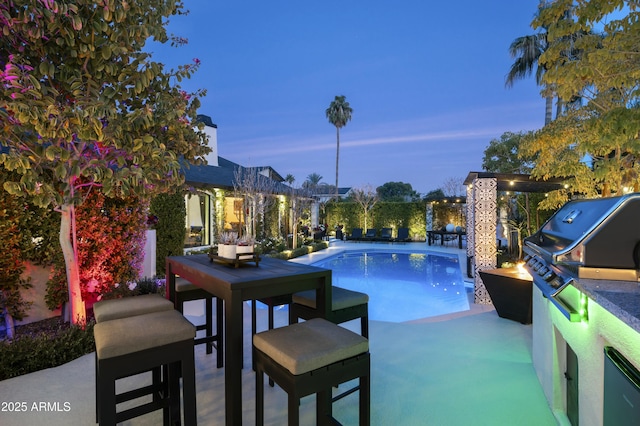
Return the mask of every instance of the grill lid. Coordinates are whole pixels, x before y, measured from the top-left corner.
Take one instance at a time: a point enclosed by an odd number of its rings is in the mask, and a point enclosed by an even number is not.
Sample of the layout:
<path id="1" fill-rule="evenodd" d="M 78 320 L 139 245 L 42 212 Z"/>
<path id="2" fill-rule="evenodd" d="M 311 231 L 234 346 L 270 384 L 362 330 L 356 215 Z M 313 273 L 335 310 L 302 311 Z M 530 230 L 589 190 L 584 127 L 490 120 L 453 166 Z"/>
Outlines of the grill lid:
<path id="1" fill-rule="evenodd" d="M 604 268 L 634 270 L 640 269 L 639 263 L 640 239 L 640 192 L 617 197 L 570 201 L 560 209 L 532 236 L 525 238 L 525 245 L 547 262 L 558 265 L 569 265 L 588 268 Z"/>

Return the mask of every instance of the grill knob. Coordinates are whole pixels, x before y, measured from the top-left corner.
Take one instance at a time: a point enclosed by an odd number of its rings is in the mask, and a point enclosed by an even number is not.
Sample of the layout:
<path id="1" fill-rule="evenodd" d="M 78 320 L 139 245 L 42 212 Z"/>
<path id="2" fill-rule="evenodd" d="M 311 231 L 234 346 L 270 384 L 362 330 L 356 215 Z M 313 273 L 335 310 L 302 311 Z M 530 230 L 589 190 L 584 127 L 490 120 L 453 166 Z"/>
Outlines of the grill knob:
<path id="1" fill-rule="evenodd" d="M 549 270 L 548 273 L 547 273 L 541 277 L 546 281 L 549 282 L 555 278 L 556 276 L 556 274 L 552 271 Z"/>

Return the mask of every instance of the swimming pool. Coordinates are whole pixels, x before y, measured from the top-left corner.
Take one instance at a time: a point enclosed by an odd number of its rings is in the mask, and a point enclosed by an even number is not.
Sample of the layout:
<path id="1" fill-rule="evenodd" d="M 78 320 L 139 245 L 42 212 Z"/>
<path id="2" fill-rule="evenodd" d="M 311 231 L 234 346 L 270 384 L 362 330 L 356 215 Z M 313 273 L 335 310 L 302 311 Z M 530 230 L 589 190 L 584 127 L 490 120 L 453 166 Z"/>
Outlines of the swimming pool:
<path id="1" fill-rule="evenodd" d="M 469 310 L 469 303 L 458 257 L 439 253 L 427 252 L 398 252 L 362 251 L 348 251 L 314 263 L 314 266 L 332 269 L 332 285 L 369 294 L 369 320 L 395 322 L 402 322 L 462 311 Z"/>

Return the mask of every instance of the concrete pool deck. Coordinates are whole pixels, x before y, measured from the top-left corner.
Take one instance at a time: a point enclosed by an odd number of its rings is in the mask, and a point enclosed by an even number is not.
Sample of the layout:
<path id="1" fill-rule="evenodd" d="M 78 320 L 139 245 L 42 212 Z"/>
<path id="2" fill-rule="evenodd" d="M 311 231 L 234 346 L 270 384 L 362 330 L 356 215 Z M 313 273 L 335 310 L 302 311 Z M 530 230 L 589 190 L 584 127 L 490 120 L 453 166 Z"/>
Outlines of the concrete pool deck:
<path id="1" fill-rule="evenodd" d="M 545 426 L 558 424 L 546 401 L 531 361 L 531 326 L 500 318 L 496 313 L 473 308 L 468 312 L 403 323 L 370 321 L 370 350 L 372 357 L 371 424 L 384 426 L 390 424 L 440 426 L 493 425 Z M 0 382 L 0 400 L 26 403 L 27 411 L 0 412 L 0 424 L 4 426 L 41 425 L 46 426 L 95 424 L 94 357 L 93 352 L 61 366 L 6 380 Z M 215 355 L 206 355 L 204 346 L 200 345 L 195 349 L 198 423 L 204 425 L 224 424 L 224 369 L 215 369 Z M 394 249 L 442 251 L 448 253 L 462 252 L 466 264 L 466 254 L 457 248 L 428 246 L 424 243 L 397 244 L 385 247 L 375 243 L 337 243 L 322 255 L 332 255 L 344 249 Z M 283 425 L 287 415 L 286 394 L 280 389 L 265 387 L 265 425 Z M 242 370 L 243 394 L 243 424 L 254 424 L 255 375 L 250 367 Z M 337 418 L 345 425 L 357 424 L 357 393 L 337 402 L 333 407 Z M 314 397 L 305 397 L 300 406 L 301 424 L 314 424 L 315 402 Z M 124 423 L 131 426 L 161 424 L 161 412 L 155 412 Z M 251 347 L 250 307 L 245 304 L 243 323 L 245 349 Z M 118 388 L 123 389 L 151 381 L 148 375 L 131 377 L 118 383 Z M 184 312 L 195 323 L 202 322 L 205 309 L 196 303 Z M 267 314 L 266 310 L 258 310 L 259 329 L 265 329 Z M 276 326 L 286 325 L 287 313 L 276 311 Z M 251 366 L 251 350 L 244 350 L 244 366 Z M 41 403 L 61 410 L 37 410 Z M 359 324 L 346 323 L 346 327 L 358 332 Z"/>

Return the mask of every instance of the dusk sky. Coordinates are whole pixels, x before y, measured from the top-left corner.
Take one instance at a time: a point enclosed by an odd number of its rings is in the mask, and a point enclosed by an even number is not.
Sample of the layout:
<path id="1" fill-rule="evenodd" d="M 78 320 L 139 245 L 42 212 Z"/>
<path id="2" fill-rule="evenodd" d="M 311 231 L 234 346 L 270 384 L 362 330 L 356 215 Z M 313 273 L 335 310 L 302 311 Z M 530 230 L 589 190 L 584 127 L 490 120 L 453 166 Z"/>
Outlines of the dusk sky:
<path id="1" fill-rule="evenodd" d="M 308 2 L 184 0 L 189 16 L 172 17 L 168 32 L 189 39 L 188 45 L 177 48 L 155 45 L 149 47 L 154 59 L 170 68 L 199 58 L 201 67 L 191 80 L 181 83 L 186 90 L 207 89 L 199 113 L 209 115 L 218 127 L 218 155 L 245 166 L 271 166 L 284 177 L 292 173 L 299 187 L 311 172 L 323 176 L 322 182 L 335 184 L 336 129 L 325 117 L 325 111 L 336 95 L 344 95 L 353 109 L 352 121 L 341 129 L 339 187 L 379 186 L 387 182 L 406 182 L 423 195 L 453 178 L 463 180 L 470 171 L 480 171 L 483 153 L 489 142 L 507 131 L 526 131 L 540 128 L 544 121 L 544 103 L 533 77 L 516 83 L 511 90 L 504 87 L 505 76 L 514 60 L 507 54 L 510 43 L 517 37 L 534 33 L 530 25 L 539 0 L 469 0 L 428 2 L 423 0 L 397 1 L 368 0 Z"/>

